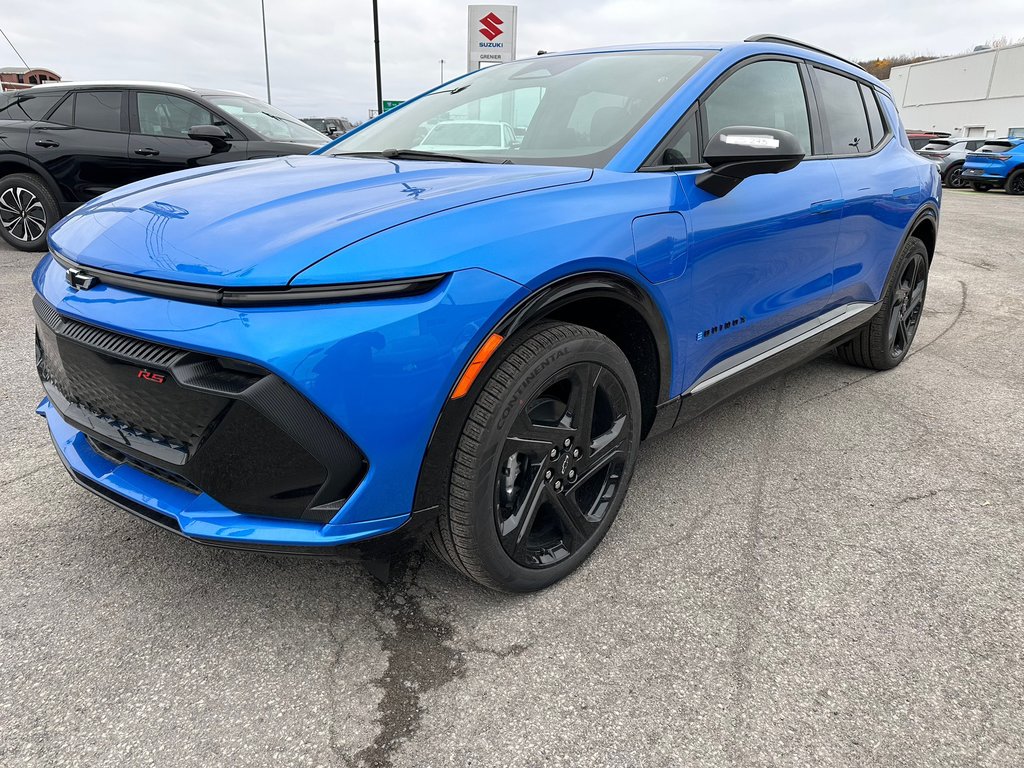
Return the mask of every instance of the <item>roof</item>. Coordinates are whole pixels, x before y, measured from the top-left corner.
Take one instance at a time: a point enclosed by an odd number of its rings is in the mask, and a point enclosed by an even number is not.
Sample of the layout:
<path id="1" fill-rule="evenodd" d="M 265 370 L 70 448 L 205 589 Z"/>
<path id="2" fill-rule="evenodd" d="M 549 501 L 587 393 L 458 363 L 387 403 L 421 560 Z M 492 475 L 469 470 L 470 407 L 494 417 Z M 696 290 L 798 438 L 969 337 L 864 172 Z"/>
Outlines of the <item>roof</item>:
<path id="1" fill-rule="evenodd" d="M 888 92 L 888 86 L 856 64 L 836 54 L 829 52 L 807 43 L 774 35 L 756 35 L 743 41 L 723 42 L 719 41 L 668 42 L 614 45 L 567 51 L 549 52 L 540 57 L 594 53 L 614 53 L 618 52 L 670 50 L 683 51 L 705 51 L 742 53 L 744 49 L 750 50 L 750 55 L 760 52 L 768 52 L 792 55 L 834 67 L 871 83 Z"/>

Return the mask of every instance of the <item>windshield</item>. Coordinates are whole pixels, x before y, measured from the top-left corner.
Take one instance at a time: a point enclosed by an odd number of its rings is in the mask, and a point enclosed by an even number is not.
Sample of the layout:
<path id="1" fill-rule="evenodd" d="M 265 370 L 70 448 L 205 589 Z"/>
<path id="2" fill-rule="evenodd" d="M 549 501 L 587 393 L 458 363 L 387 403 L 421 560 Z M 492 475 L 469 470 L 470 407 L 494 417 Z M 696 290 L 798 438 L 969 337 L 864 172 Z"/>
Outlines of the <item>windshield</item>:
<path id="1" fill-rule="evenodd" d="M 265 140 L 302 142 L 313 144 L 322 144 L 326 140 L 322 134 L 288 114 L 274 107 L 251 97 L 236 95 L 212 95 L 205 99 L 218 107 L 241 124 L 254 131 Z"/>
<path id="2" fill-rule="evenodd" d="M 501 148 L 502 140 L 501 124 L 497 123 L 471 122 L 453 122 L 439 123 L 427 134 L 421 146 L 429 145 L 456 148 L 473 148 L 486 147 Z"/>
<path id="3" fill-rule="evenodd" d="M 625 143 L 701 64 L 714 53 L 706 51 L 648 51 L 542 57 L 489 68 L 432 92 L 385 115 L 376 122 L 330 146 L 328 154 L 377 153 L 390 149 L 415 149 L 437 151 L 496 162 L 593 167 L 603 167 Z"/>

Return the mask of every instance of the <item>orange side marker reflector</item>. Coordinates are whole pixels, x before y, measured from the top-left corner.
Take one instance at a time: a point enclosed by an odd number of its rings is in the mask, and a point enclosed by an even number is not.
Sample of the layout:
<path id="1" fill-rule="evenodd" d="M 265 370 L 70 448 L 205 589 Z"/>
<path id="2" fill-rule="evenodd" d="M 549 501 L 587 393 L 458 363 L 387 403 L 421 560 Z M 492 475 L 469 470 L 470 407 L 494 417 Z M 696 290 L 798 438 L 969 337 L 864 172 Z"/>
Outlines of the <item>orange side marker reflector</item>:
<path id="1" fill-rule="evenodd" d="M 458 382 L 450 399 L 459 399 L 467 394 L 484 366 L 505 338 L 495 333 L 490 336 L 479 349 Z"/>

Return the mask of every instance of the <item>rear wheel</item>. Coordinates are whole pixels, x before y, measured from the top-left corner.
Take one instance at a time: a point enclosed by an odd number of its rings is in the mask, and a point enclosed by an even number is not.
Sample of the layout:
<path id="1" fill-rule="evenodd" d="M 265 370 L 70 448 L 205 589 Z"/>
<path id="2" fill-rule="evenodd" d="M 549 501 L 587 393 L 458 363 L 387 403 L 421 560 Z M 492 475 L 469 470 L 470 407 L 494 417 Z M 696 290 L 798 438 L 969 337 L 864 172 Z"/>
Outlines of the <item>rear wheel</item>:
<path id="1" fill-rule="evenodd" d="M 479 393 L 460 437 L 453 465 L 448 503 L 427 543 L 444 560 L 470 578 L 492 589 L 525 593 L 547 587 L 574 571 L 599 544 L 622 506 L 640 443 L 640 398 L 633 371 L 621 350 L 601 333 L 573 324 L 545 324 L 507 342 L 508 350 Z"/>
<path id="2" fill-rule="evenodd" d="M 1014 171 L 1009 177 L 1006 186 L 1006 192 L 1011 195 L 1024 195 L 1024 168 Z"/>
<path id="3" fill-rule="evenodd" d="M 11 174 L 0 179 L 0 237 L 15 248 L 25 251 L 41 251 L 47 248 L 46 237 L 47 231 L 59 219 L 59 209 L 56 201 L 50 191 L 39 177 L 32 174 Z"/>
<path id="4" fill-rule="evenodd" d="M 992 184 L 981 183 L 977 183 L 971 182 L 971 188 L 976 192 L 987 192 L 992 188 Z"/>
<path id="5" fill-rule="evenodd" d="M 950 167 L 946 172 L 944 177 L 944 181 L 947 186 L 954 189 L 961 189 L 968 185 L 962 178 L 963 163 L 957 163 Z"/>
<path id="6" fill-rule="evenodd" d="M 900 364 L 908 353 L 920 323 L 926 294 L 929 263 L 927 250 L 923 242 L 916 238 L 909 238 L 894 263 L 887 281 L 882 307 L 853 339 L 837 347 L 836 352 L 841 359 L 851 364 L 877 370 L 888 370 Z"/>

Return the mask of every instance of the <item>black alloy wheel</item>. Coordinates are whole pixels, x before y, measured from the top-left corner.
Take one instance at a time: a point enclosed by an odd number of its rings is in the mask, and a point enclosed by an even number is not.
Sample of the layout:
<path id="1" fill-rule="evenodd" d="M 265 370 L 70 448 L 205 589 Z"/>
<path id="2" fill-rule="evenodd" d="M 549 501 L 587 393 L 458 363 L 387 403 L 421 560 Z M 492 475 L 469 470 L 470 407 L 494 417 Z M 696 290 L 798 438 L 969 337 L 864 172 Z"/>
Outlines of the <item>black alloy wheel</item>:
<path id="1" fill-rule="evenodd" d="M 947 171 L 945 180 L 947 186 L 953 189 L 961 189 L 967 187 L 968 183 L 962 178 L 963 164 L 961 163 L 955 165 Z"/>
<path id="2" fill-rule="evenodd" d="M 1015 196 L 1020 195 L 1024 195 L 1024 169 L 1019 169 L 1010 175 L 1005 188 L 1007 193 Z"/>
<path id="3" fill-rule="evenodd" d="M 895 368 L 906 358 L 921 321 L 926 294 L 930 257 L 926 244 L 916 237 L 909 237 L 895 257 L 885 283 L 879 310 L 847 340 L 835 349 L 839 358 L 850 364 L 881 371 Z"/>
<path id="4" fill-rule="evenodd" d="M 592 329 L 569 323 L 548 322 L 505 339 L 472 391 L 474 401 L 463 426 L 452 463 L 448 499 L 426 543 L 445 562 L 482 585 L 501 591 L 528 592 L 546 588 L 571 573 L 593 552 L 611 526 L 623 502 L 639 449 L 641 430 L 641 401 L 635 375 L 626 356 L 609 338 Z"/>
<path id="5" fill-rule="evenodd" d="M 624 386 L 610 370 L 597 363 L 580 362 L 559 372 L 519 411 L 504 442 L 495 485 L 495 524 L 504 550 L 514 562 L 528 568 L 544 568 L 563 561 L 586 547 L 624 489 L 624 474 L 630 455 L 631 436 L 634 429 Z"/>
<path id="6" fill-rule="evenodd" d="M 925 255 L 917 251 L 904 267 L 896 285 L 894 297 L 891 304 L 888 331 L 889 354 L 894 359 L 902 359 L 908 350 L 917 331 L 923 309 L 926 291 L 928 266 Z"/>

